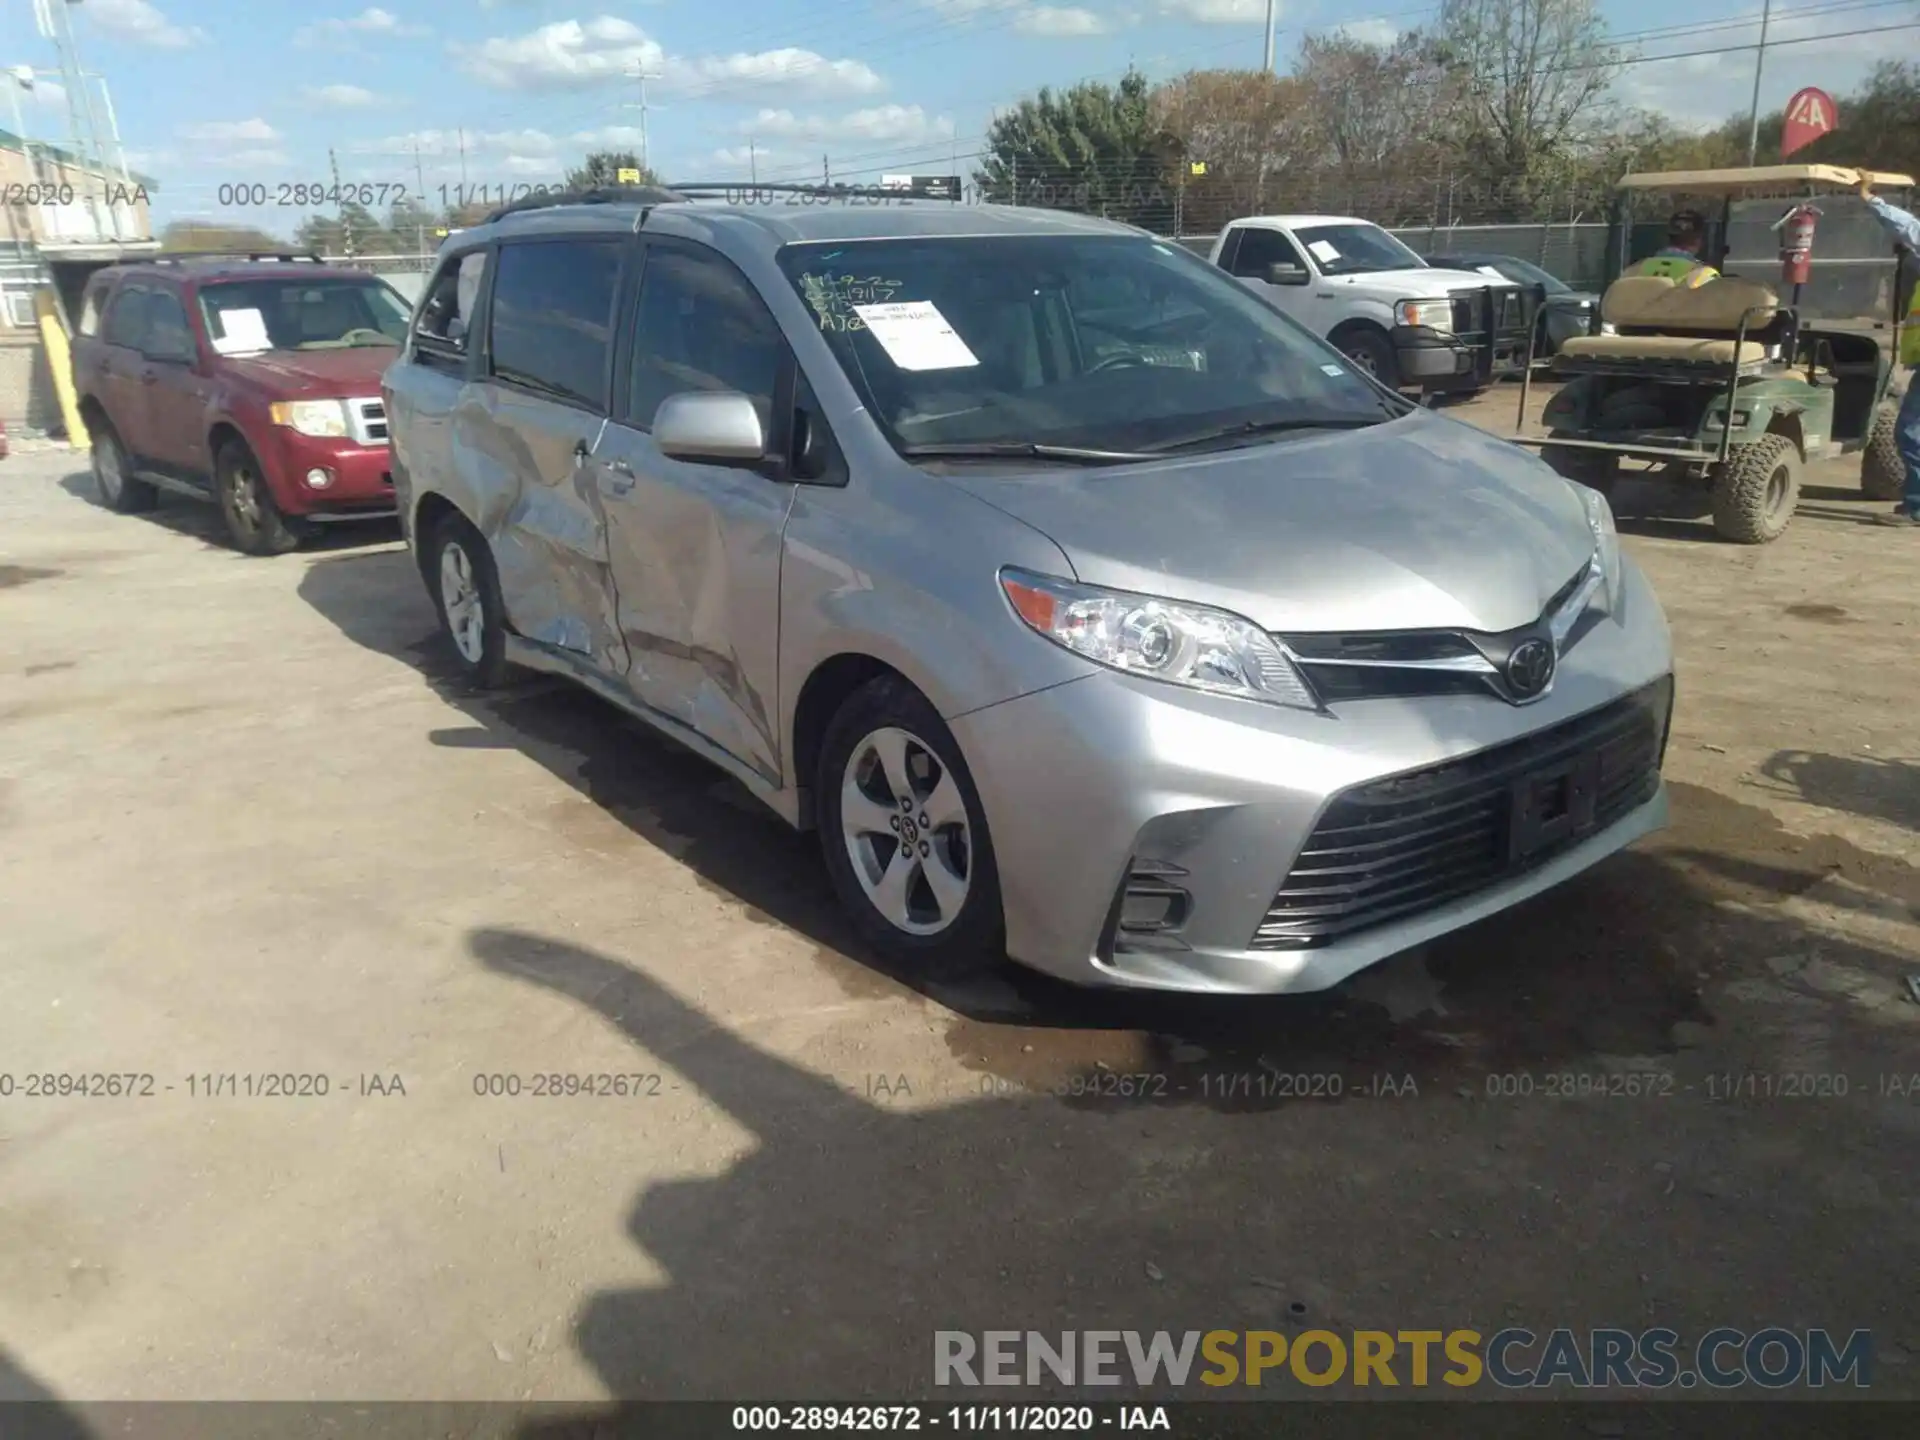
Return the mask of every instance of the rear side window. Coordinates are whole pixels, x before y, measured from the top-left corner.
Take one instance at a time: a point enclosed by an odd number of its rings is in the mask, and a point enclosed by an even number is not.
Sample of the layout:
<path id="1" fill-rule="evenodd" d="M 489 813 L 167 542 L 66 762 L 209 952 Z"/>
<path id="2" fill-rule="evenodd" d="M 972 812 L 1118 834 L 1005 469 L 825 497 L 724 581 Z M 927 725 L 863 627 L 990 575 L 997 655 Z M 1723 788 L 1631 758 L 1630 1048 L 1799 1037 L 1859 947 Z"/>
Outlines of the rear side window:
<path id="1" fill-rule="evenodd" d="M 108 287 L 104 284 L 89 285 L 85 293 L 78 323 L 78 333 L 82 336 L 94 336 L 99 332 L 104 301 Z"/>
<path id="2" fill-rule="evenodd" d="M 139 349 L 147 328 L 147 308 L 149 292 L 141 288 L 123 285 L 115 293 L 105 319 L 103 337 L 108 344 Z"/>
<path id="3" fill-rule="evenodd" d="M 497 378 L 604 411 L 614 307 L 624 243 L 618 240 L 568 240 L 506 244 L 499 249 L 490 310 L 489 344 L 492 372 Z"/>

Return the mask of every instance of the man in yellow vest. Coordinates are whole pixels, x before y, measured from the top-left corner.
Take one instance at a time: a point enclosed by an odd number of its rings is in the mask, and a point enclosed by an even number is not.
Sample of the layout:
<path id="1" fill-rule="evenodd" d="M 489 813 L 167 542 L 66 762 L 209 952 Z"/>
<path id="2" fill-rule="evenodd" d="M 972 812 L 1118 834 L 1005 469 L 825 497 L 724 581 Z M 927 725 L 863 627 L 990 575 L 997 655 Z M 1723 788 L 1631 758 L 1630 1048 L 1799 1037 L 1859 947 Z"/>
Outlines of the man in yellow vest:
<path id="1" fill-rule="evenodd" d="M 1628 271 L 1628 274 L 1665 277 L 1686 288 L 1695 288 L 1718 276 L 1717 271 L 1702 258 L 1706 234 L 1706 223 L 1698 211 L 1681 210 L 1669 219 L 1666 246 Z"/>
<path id="2" fill-rule="evenodd" d="M 1920 528 L 1920 286 L 1916 286 L 1908 313 L 1899 332 L 1898 363 L 1909 367 L 1906 390 L 1895 421 L 1895 445 L 1907 471 L 1902 497 L 1891 515 L 1877 517 L 1881 523 Z M 1897 244 L 1906 249 L 1913 260 L 1920 260 L 1920 218 L 1871 194 L 1871 179 L 1862 179 L 1859 194 Z"/>

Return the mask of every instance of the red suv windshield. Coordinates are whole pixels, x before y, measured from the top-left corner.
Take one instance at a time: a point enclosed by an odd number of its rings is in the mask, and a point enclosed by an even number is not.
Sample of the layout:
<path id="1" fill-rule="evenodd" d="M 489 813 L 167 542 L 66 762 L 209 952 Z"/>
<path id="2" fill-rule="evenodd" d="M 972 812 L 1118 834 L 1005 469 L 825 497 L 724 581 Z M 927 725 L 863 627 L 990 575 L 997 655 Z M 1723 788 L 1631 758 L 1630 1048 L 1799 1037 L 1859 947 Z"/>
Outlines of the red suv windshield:
<path id="1" fill-rule="evenodd" d="M 210 341 L 218 353 L 233 355 L 275 350 L 302 351 L 376 346 L 397 347 L 405 340 L 411 310 L 392 287 L 378 280 L 328 277 L 294 279 L 276 277 L 208 283 L 200 287 L 199 298 Z"/>

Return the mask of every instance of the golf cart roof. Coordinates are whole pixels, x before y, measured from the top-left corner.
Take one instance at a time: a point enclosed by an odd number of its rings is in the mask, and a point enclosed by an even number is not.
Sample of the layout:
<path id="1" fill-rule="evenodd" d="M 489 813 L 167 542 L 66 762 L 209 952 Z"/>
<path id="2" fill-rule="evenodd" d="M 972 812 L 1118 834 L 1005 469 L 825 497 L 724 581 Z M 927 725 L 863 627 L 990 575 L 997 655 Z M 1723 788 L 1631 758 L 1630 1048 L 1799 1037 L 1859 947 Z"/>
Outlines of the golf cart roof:
<path id="1" fill-rule="evenodd" d="M 1758 167 L 1628 174 L 1619 184 L 1621 190 L 1666 190 L 1694 194 L 1725 194 L 1731 196 L 1748 192 L 1793 191 L 1819 186 L 1856 191 L 1863 180 L 1870 180 L 1876 189 L 1905 189 L 1914 186 L 1913 178 L 1904 174 L 1864 171 L 1831 165 L 1801 164 Z"/>

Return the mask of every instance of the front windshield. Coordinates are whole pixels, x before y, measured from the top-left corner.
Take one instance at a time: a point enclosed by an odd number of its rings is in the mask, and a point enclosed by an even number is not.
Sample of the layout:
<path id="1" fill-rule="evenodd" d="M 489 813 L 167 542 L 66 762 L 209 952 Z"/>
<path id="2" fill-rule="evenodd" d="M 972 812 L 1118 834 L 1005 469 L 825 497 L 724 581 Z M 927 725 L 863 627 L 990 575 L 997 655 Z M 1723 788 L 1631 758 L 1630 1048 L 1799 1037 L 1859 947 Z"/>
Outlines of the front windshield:
<path id="1" fill-rule="evenodd" d="M 1343 223 L 1298 228 L 1294 233 L 1326 276 L 1352 275 L 1404 269 L 1426 268 L 1426 263 L 1413 251 L 1386 231 L 1374 225 L 1361 223 Z"/>
<path id="2" fill-rule="evenodd" d="M 1043 236 L 926 237 L 786 246 L 779 262 L 815 317 L 837 358 L 895 447 L 1051 445 L 1134 452 L 1234 427 L 1375 423 L 1401 412 L 1385 394 L 1350 370 L 1344 356 L 1268 306 L 1239 283 L 1179 246 L 1140 236 Z"/>
<path id="3" fill-rule="evenodd" d="M 273 350 L 305 351 L 373 346 L 397 347 L 404 341 L 410 317 L 409 307 L 392 287 L 377 279 L 317 278 L 300 280 L 275 277 L 218 282 L 201 287 L 200 302 L 210 342 L 219 354 L 242 354 Z"/>

